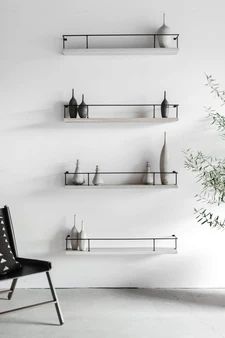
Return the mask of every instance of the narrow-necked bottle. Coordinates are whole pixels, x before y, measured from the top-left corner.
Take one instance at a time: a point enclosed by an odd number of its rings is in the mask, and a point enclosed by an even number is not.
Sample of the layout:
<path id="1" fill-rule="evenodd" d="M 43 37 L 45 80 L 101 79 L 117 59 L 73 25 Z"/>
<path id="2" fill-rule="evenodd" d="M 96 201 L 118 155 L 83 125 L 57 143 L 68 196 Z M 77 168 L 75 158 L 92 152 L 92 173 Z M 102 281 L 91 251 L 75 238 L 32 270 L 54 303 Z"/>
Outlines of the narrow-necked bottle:
<path id="1" fill-rule="evenodd" d="M 84 101 L 84 94 L 82 94 L 82 101 L 78 108 L 78 113 L 80 118 L 87 118 L 88 116 L 88 107 Z"/>
<path id="2" fill-rule="evenodd" d="M 164 99 L 161 104 L 161 114 L 162 118 L 168 118 L 169 114 L 169 102 L 167 100 L 166 95 L 166 91 L 164 91 Z"/>
<path id="3" fill-rule="evenodd" d="M 70 101 L 69 102 L 69 112 L 70 118 L 76 118 L 77 116 L 77 102 L 74 96 L 74 89 L 72 89 L 72 97 Z"/>

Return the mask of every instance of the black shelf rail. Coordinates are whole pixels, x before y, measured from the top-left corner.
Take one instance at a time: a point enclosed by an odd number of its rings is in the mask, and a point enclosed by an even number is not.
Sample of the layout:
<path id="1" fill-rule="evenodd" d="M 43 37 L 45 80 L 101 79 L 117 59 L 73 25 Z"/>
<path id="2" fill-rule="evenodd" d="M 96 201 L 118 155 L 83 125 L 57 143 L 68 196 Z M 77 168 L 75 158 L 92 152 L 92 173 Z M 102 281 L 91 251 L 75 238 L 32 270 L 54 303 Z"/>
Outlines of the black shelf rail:
<path id="1" fill-rule="evenodd" d="M 149 241 L 153 244 L 150 248 L 152 248 L 152 251 L 157 251 L 157 247 L 156 244 L 161 241 L 173 241 L 173 249 L 177 251 L 177 245 L 178 239 L 176 235 L 171 235 L 173 236 L 161 237 L 141 237 L 131 238 L 127 237 L 123 238 L 88 238 L 82 239 L 82 238 L 79 240 L 86 241 L 87 241 L 87 251 L 91 253 L 92 243 L 90 242 L 99 241 L 145 241 Z M 73 238 L 69 235 L 65 238 L 66 244 L 66 250 L 69 251 L 76 251 L 69 247 L 69 242 L 70 244 L 72 240 L 78 240 L 77 238 Z M 117 248 L 120 249 L 120 247 Z"/>
<path id="2" fill-rule="evenodd" d="M 156 108 L 160 108 L 161 106 L 161 104 L 153 104 L 148 103 L 144 104 L 86 104 L 87 106 L 87 118 L 90 118 L 90 108 L 93 107 L 151 107 L 152 109 L 152 118 L 156 118 Z M 178 119 L 179 111 L 179 104 L 168 104 L 168 108 L 173 108 L 175 111 L 173 116 L 177 119 Z M 69 115 L 68 108 L 71 106 L 69 105 L 64 105 L 64 118 L 65 118 Z M 73 119 L 77 119 L 75 118 L 70 118 Z"/>
<path id="3" fill-rule="evenodd" d="M 79 173 L 87 177 L 84 184 L 80 185 L 75 185 L 70 182 L 72 181 L 68 179 L 76 173 L 67 171 L 64 174 L 64 178 L 65 186 L 79 186 L 77 187 L 84 186 L 94 186 L 91 181 L 91 176 L 92 178 L 95 174 L 95 170 L 94 172 L 81 172 Z M 99 174 L 104 175 L 128 175 L 132 174 L 137 175 L 143 174 L 142 175 L 148 173 L 145 171 L 133 172 L 119 171 L 116 171 L 112 172 L 99 172 Z M 165 172 L 162 174 L 170 175 L 173 177 L 173 183 L 167 185 L 172 186 L 177 186 L 178 182 L 178 173 L 177 171 L 173 171 L 171 172 Z M 152 185 L 155 186 L 163 185 L 161 184 L 156 183 L 156 176 L 160 177 L 161 172 L 151 172 L 147 174 L 152 174 Z M 122 186 L 137 185 L 137 187 L 141 185 L 145 186 L 145 184 L 129 184 L 125 183 L 127 184 L 113 184 L 115 185 Z M 104 184 L 101 186 L 106 186 L 110 184 Z"/>
<path id="4" fill-rule="evenodd" d="M 62 36 L 63 42 L 63 49 L 67 48 L 66 47 L 66 42 L 67 42 L 69 38 L 84 38 L 85 47 L 81 49 L 91 49 L 90 46 L 90 38 L 99 37 L 148 37 L 152 38 L 153 44 L 153 48 L 156 48 L 156 41 L 158 36 L 170 36 L 175 42 L 176 40 L 176 48 L 180 47 L 179 46 L 179 34 L 160 34 L 154 33 L 156 34 L 66 34 Z"/>

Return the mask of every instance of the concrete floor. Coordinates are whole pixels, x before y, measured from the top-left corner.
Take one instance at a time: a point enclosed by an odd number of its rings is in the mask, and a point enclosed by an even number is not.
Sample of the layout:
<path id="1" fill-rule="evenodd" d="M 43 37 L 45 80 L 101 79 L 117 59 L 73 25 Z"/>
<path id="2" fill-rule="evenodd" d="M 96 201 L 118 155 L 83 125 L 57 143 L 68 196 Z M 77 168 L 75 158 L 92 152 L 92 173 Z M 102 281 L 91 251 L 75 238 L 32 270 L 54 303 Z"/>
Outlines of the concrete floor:
<path id="1" fill-rule="evenodd" d="M 205 338 L 225 338 L 225 290 L 191 290 L 131 289 L 60 289 L 58 293 L 64 315 L 65 323 L 62 327 L 58 326 L 54 305 L 50 304 L 41 307 L 9 314 L 0 317 L 0 337 L 14 338 L 35 338 L 42 337 L 55 338 L 59 337 L 88 338 Z M 21 290 L 17 289 L 11 301 L 1 299 L 1 310 L 47 299 L 50 294 L 48 290 L 33 289 Z"/>

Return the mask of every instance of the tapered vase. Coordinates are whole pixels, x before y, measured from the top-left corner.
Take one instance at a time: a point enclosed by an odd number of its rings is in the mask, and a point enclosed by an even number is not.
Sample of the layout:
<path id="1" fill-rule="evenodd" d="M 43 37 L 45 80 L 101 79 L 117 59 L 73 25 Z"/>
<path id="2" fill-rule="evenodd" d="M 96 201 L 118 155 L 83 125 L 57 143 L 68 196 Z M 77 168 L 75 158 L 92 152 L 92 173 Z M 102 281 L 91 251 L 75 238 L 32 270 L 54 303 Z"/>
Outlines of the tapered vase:
<path id="1" fill-rule="evenodd" d="M 79 245 L 78 243 L 79 249 L 81 251 L 86 251 L 87 249 L 87 242 L 86 237 L 87 239 L 86 233 L 84 229 L 83 221 L 82 220 L 81 230 L 78 235 L 78 241 Z"/>
<path id="2" fill-rule="evenodd" d="M 99 185 L 103 185 L 104 183 L 104 181 L 102 175 L 100 174 L 98 164 L 96 167 L 95 175 L 92 182 L 93 182 L 93 184 L 97 186 Z"/>
<path id="3" fill-rule="evenodd" d="M 71 246 L 72 250 L 77 250 L 78 248 L 78 231 L 76 227 L 76 215 L 74 215 L 74 225 L 72 229 L 71 230 L 71 235 L 70 233 L 71 241 Z"/>
<path id="4" fill-rule="evenodd" d="M 172 44 L 172 36 L 171 36 L 167 34 L 171 34 L 170 28 L 166 25 L 165 18 L 165 12 L 163 15 L 163 25 L 158 29 L 157 34 L 158 34 L 157 36 L 160 48 L 171 48 Z"/>
<path id="5" fill-rule="evenodd" d="M 163 185 L 167 185 L 168 183 L 168 176 L 170 176 L 166 173 L 169 171 L 168 162 L 168 154 L 167 147 L 166 136 L 166 132 L 164 132 L 164 143 L 161 151 L 160 158 L 160 172 L 161 184 Z"/>
<path id="6" fill-rule="evenodd" d="M 169 102 L 167 100 L 166 95 L 166 91 L 164 91 L 164 99 L 161 104 L 161 114 L 162 118 L 168 118 L 169 116 Z"/>
<path id="7" fill-rule="evenodd" d="M 78 108 L 78 113 L 80 118 L 87 118 L 88 116 L 88 107 L 84 101 L 84 93 L 82 96 L 82 101 Z"/>
<path id="8" fill-rule="evenodd" d="M 85 182 L 84 176 L 81 172 L 80 174 L 80 169 L 79 160 L 77 160 L 76 168 L 75 171 L 72 182 L 73 182 L 74 185 L 83 185 Z"/>
<path id="9" fill-rule="evenodd" d="M 74 96 L 74 89 L 72 89 L 72 97 L 70 101 L 69 102 L 69 114 L 70 118 L 76 118 L 77 116 L 77 102 Z"/>

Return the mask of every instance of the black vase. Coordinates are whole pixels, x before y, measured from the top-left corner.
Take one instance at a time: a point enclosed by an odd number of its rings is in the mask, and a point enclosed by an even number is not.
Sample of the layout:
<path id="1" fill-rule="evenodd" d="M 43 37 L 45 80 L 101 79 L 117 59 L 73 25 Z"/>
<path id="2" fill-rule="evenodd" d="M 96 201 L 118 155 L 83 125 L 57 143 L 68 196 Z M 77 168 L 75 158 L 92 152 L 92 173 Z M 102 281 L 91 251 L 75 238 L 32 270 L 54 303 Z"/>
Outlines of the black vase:
<path id="1" fill-rule="evenodd" d="M 82 101 L 78 108 L 78 113 L 80 118 L 87 118 L 88 116 L 88 106 L 85 104 L 84 99 L 84 93 L 82 96 Z"/>
<path id="2" fill-rule="evenodd" d="M 72 97 L 70 101 L 69 102 L 69 112 L 70 118 L 76 118 L 77 116 L 77 102 L 74 96 L 74 89 L 72 89 Z"/>
<path id="3" fill-rule="evenodd" d="M 164 99 L 161 104 L 161 114 L 162 118 L 168 118 L 169 112 L 169 104 L 166 98 L 166 91 L 164 91 Z"/>

